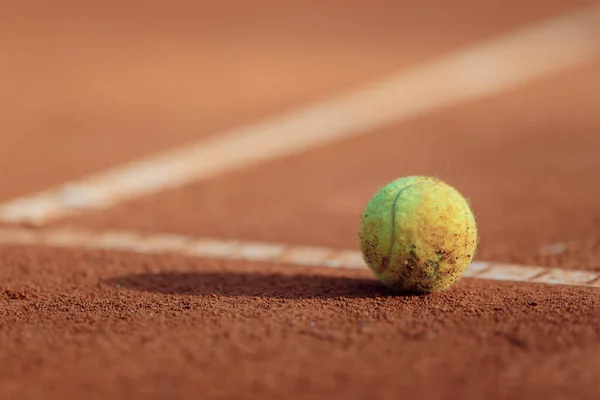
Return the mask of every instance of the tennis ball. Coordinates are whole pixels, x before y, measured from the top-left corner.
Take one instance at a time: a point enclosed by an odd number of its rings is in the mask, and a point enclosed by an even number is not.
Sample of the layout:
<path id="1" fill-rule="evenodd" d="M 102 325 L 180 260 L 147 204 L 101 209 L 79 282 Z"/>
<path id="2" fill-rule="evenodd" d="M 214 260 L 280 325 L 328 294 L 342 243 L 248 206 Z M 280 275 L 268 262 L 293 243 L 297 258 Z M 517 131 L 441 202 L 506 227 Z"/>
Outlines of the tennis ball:
<path id="1" fill-rule="evenodd" d="M 389 287 L 405 291 L 424 293 L 436 292 L 446 289 L 459 279 L 472 260 L 478 243 L 478 236 L 475 218 L 466 199 L 454 188 L 435 178 L 420 176 L 411 176 L 395 180 L 384 187 L 370 200 L 363 214 L 359 233 L 360 245 L 364 260 L 379 280 Z"/>

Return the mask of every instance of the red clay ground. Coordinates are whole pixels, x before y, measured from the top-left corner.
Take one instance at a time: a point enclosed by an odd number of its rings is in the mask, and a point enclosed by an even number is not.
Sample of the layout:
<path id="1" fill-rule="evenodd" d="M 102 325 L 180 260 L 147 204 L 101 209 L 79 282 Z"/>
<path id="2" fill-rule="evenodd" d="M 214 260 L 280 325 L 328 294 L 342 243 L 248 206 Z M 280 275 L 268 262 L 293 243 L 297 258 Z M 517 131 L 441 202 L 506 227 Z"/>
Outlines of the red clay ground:
<path id="1" fill-rule="evenodd" d="M 0 399 L 12 399 L 307 398 L 456 399 L 561 398 L 596 399 L 600 397 L 600 293 L 598 289 L 464 280 L 447 292 L 429 296 L 403 296 L 387 291 L 368 272 L 188 258 L 0 245 Z M 506 1 L 421 2 L 413 4 L 381 0 L 362 6 L 339 2 L 311 2 L 264 2 L 250 4 L 145 2 L 145 7 L 110 2 L 82 9 L 79 1 L 2 6 L 0 29 L 3 61 L 1 104 L 5 112 L 0 122 L 0 200 L 30 193 L 142 155 L 157 152 L 259 117 L 452 50 L 538 17 L 559 13 L 584 2 Z M 397 176 L 415 173 L 438 175 L 459 187 L 472 201 L 483 233 L 478 259 L 600 270 L 599 115 L 600 64 L 596 63 L 492 98 L 439 111 L 359 138 L 92 214 L 56 223 L 102 229 L 120 228 L 355 248 L 358 218 L 369 196 L 382 184 Z M 568 250 L 558 255 L 541 255 L 541 246 L 566 241 Z"/>
<path id="2" fill-rule="evenodd" d="M 173 398 L 338 398 L 342 399 L 365 398 L 396 399 L 400 396 L 439 399 L 568 398 L 594 399 L 598 397 L 598 356 L 600 352 L 600 302 L 597 290 L 569 287 L 554 287 L 466 280 L 449 292 L 431 296 L 401 297 L 384 290 L 367 272 L 196 260 L 173 256 L 162 257 L 3 247 L 0 253 L 0 277 L 6 290 L 0 294 L 0 369 L 2 398 Z"/>

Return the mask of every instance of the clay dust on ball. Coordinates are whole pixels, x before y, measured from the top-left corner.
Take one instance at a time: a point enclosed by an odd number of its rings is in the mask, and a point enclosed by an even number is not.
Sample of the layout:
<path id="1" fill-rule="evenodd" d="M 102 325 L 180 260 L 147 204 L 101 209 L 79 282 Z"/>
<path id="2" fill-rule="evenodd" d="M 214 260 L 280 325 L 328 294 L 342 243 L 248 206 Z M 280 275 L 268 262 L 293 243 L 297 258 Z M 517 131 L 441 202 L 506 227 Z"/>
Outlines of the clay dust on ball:
<path id="1" fill-rule="evenodd" d="M 455 188 L 435 178 L 419 176 L 412 176 L 395 180 L 381 189 L 369 202 L 363 214 L 359 234 L 361 250 L 366 263 L 378 279 L 386 285 L 399 290 L 423 293 L 436 292 L 446 289 L 457 281 L 472 261 L 478 242 L 478 235 L 475 218 L 467 201 Z"/>

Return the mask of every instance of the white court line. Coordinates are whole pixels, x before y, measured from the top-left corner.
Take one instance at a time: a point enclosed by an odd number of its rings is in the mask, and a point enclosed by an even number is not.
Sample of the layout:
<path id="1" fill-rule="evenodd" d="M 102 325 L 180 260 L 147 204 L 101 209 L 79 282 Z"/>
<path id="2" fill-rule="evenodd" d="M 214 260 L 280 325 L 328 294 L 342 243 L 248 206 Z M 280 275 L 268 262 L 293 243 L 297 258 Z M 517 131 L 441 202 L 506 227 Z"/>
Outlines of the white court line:
<path id="1" fill-rule="evenodd" d="M 76 249 L 91 249 L 111 251 L 126 251 L 141 254 L 164 254 L 169 253 L 201 258 L 279 263 L 289 265 L 355 269 L 367 269 L 359 250 L 338 250 L 326 247 L 306 246 L 292 246 L 281 244 L 200 238 L 168 234 L 145 234 L 123 231 L 94 232 L 82 230 L 66 229 L 48 231 L 18 228 L 0 229 L 0 244 L 34 245 Z M 562 269 L 536 266 L 527 266 L 478 261 L 472 263 L 462 276 L 469 278 L 505 281 L 539 283 L 557 285 L 600 287 L 600 272 Z"/>
<path id="2" fill-rule="evenodd" d="M 181 148 L 124 165 L 38 193 L 15 199 L 0 205 L 0 222 L 43 224 L 75 213 L 102 209 L 118 203 L 165 190 L 183 186 L 192 182 L 263 161 L 282 157 L 321 145 L 360 135 L 384 125 L 433 111 L 439 108 L 502 92 L 537 78 L 553 74 L 584 63 L 600 54 L 600 3 L 554 19 L 544 21 L 487 41 L 427 64 L 404 70 L 386 79 L 380 80 L 324 101 L 311 104 L 257 123 L 217 134 L 211 138 L 192 143 Z"/>

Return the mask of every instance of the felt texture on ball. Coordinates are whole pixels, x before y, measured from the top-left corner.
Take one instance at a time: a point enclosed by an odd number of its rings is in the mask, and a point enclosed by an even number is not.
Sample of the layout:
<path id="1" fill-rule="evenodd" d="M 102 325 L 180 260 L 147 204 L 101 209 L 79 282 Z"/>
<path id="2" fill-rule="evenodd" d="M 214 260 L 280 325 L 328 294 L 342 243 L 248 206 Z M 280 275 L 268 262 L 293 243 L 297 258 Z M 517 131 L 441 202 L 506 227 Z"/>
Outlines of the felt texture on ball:
<path id="1" fill-rule="evenodd" d="M 411 176 L 395 180 L 384 187 L 370 199 L 363 214 L 359 233 L 360 247 L 364 260 L 379 280 L 389 287 L 404 291 L 423 293 L 437 292 L 447 289 L 459 279 L 472 260 L 478 243 L 478 235 L 475 218 L 468 202 L 456 189 L 436 178 L 420 176 Z"/>

